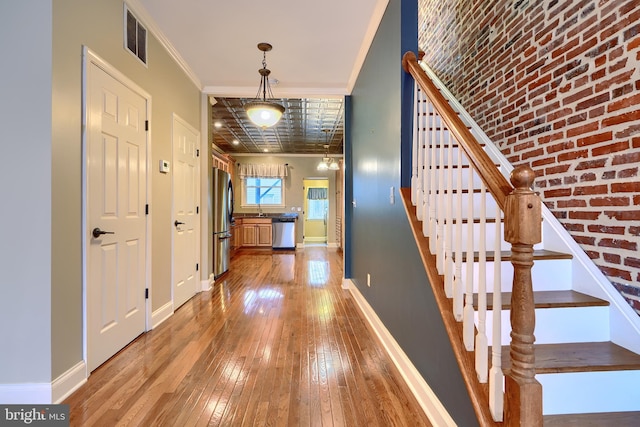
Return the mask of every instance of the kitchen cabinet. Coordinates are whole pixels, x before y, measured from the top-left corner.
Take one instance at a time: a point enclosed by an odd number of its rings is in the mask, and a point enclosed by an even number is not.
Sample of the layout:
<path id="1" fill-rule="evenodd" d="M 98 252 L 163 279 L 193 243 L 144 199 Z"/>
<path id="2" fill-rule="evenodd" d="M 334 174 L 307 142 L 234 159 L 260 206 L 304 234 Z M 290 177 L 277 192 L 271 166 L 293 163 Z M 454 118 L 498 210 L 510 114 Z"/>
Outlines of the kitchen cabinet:
<path id="1" fill-rule="evenodd" d="M 243 247 L 253 246 L 264 247 L 272 247 L 272 224 L 270 218 L 243 218 L 241 227 L 242 243 Z"/>

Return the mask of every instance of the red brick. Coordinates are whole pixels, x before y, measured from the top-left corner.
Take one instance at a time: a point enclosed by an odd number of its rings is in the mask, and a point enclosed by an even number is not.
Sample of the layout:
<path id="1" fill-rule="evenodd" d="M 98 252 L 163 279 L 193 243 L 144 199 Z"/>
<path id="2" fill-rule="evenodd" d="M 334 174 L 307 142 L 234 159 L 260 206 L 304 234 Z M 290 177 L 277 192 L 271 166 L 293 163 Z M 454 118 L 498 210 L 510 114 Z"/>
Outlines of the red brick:
<path id="1" fill-rule="evenodd" d="M 640 220 L 640 211 L 603 211 L 604 214 L 611 219 L 615 219 L 621 221 L 636 221 Z"/>
<path id="2" fill-rule="evenodd" d="M 636 167 L 637 168 L 632 168 L 619 171 L 617 174 L 617 179 L 621 179 L 639 176 L 638 175 L 638 168 Z"/>
<path id="3" fill-rule="evenodd" d="M 569 169 L 570 165 L 566 164 L 562 165 L 558 165 L 553 167 L 546 168 L 544 172 L 548 175 L 556 174 L 565 172 Z"/>
<path id="4" fill-rule="evenodd" d="M 617 254 L 613 254 L 605 253 L 603 255 L 603 259 L 607 262 L 613 264 L 620 264 L 621 262 L 621 256 Z"/>
<path id="5" fill-rule="evenodd" d="M 597 224 L 593 224 L 588 226 L 588 231 L 597 233 L 610 234 L 623 235 L 625 232 L 625 227 L 619 226 L 606 226 Z"/>
<path id="6" fill-rule="evenodd" d="M 599 126 L 597 122 L 592 122 L 594 123 L 589 123 L 578 127 L 572 128 L 567 130 L 567 137 L 570 137 L 580 135 L 586 133 L 595 131 L 599 129 Z"/>
<path id="7" fill-rule="evenodd" d="M 606 275 L 612 277 L 617 277 L 621 278 L 625 280 L 631 280 L 631 276 L 630 272 L 611 267 L 601 266 L 600 267 L 600 268 L 603 272 Z"/>
<path id="8" fill-rule="evenodd" d="M 611 189 L 612 193 L 617 193 L 632 192 L 636 193 L 640 192 L 640 181 L 635 182 L 631 182 L 611 183 Z"/>
<path id="9" fill-rule="evenodd" d="M 563 105 L 567 106 L 565 105 L 571 104 L 577 101 L 592 95 L 593 93 L 593 89 L 591 88 L 586 88 L 574 94 L 567 96 L 563 101 Z"/>
<path id="10" fill-rule="evenodd" d="M 589 195 L 596 194 L 607 194 L 608 190 L 608 185 L 594 185 L 592 186 L 576 187 L 573 192 L 573 196 Z"/>
<path id="11" fill-rule="evenodd" d="M 625 150 L 629 148 L 629 141 L 623 141 L 607 145 L 602 147 L 592 148 L 592 155 L 595 156 L 606 155 Z"/>
<path id="12" fill-rule="evenodd" d="M 591 98 L 581 102 L 576 105 L 576 111 L 580 111 L 587 108 L 602 104 L 610 100 L 610 93 L 607 92 Z"/>
<path id="13" fill-rule="evenodd" d="M 583 207 L 587 207 L 587 202 L 581 199 L 570 199 L 568 200 L 558 200 L 557 203 L 557 207 L 560 208 L 564 208 Z"/>
<path id="14" fill-rule="evenodd" d="M 621 109 L 640 104 L 640 93 L 632 96 L 612 102 L 608 106 L 607 112 L 612 112 L 617 111 Z"/>
<path id="15" fill-rule="evenodd" d="M 612 165 L 623 165 L 629 163 L 636 163 L 640 162 L 640 152 L 629 152 L 631 153 L 619 154 L 616 156 L 614 156 L 612 161 L 611 162 Z"/>
<path id="16" fill-rule="evenodd" d="M 633 251 L 637 250 L 637 243 L 622 239 L 604 238 L 599 241 L 598 246 L 618 248 L 628 250 L 633 250 Z"/>
<path id="17" fill-rule="evenodd" d="M 580 147 L 596 144 L 602 142 L 609 141 L 613 138 L 612 132 L 607 132 L 599 134 L 593 135 L 583 138 L 579 138 L 577 141 L 577 146 Z"/>
<path id="18" fill-rule="evenodd" d="M 578 244 L 587 245 L 593 246 L 595 243 L 595 238 L 590 236 L 585 236 L 575 235 L 574 238 Z"/>
<path id="19" fill-rule="evenodd" d="M 581 150 L 577 151 L 574 151 L 562 153 L 558 155 L 558 160 L 559 162 L 563 162 L 569 160 L 574 160 L 576 159 L 589 157 L 588 150 Z"/>
<path id="20" fill-rule="evenodd" d="M 611 126 L 632 121 L 640 120 L 640 110 L 636 110 L 629 112 L 624 113 L 614 116 L 610 116 L 602 120 L 602 126 L 604 127 Z"/>
<path id="21" fill-rule="evenodd" d="M 563 189 L 548 190 L 544 192 L 544 194 L 545 198 L 564 197 L 572 196 L 571 195 L 571 189 L 567 188 L 561 188 Z"/>
<path id="22" fill-rule="evenodd" d="M 632 257 L 626 257 L 624 261 L 624 265 L 636 268 L 640 268 L 640 259 Z"/>
<path id="23" fill-rule="evenodd" d="M 595 212 L 575 211 L 570 211 L 569 214 L 569 218 L 573 219 L 588 220 L 597 220 L 599 217 L 601 213 L 599 212 Z"/>

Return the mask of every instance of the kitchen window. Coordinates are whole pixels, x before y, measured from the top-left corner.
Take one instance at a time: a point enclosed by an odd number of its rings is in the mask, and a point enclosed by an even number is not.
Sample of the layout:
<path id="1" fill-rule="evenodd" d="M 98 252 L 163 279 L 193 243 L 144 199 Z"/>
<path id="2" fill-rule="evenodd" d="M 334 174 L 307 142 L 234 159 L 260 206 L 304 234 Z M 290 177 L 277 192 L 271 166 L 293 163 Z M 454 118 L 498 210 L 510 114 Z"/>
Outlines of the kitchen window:
<path id="1" fill-rule="evenodd" d="M 259 209 L 262 207 L 285 207 L 285 191 L 284 180 L 288 173 L 288 164 L 238 164 L 238 173 L 240 178 L 242 199 L 241 202 L 242 207 L 256 207 Z"/>
<path id="2" fill-rule="evenodd" d="M 284 192 L 283 179 L 279 178 L 257 177 L 247 177 L 242 180 L 242 207 L 284 207 Z"/>

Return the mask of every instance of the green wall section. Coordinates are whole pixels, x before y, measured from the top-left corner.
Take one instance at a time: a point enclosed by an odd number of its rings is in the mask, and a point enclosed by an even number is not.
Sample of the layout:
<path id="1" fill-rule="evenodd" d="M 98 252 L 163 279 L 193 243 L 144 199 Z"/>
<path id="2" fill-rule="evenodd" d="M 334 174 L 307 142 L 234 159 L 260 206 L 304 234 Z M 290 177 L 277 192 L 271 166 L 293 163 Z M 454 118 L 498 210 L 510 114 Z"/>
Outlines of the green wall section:
<path id="1" fill-rule="evenodd" d="M 478 424 L 416 246 L 399 194 L 401 153 L 401 91 L 403 75 L 401 64 L 401 25 L 418 25 L 415 21 L 402 24 L 401 0 L 391 0 L 389 4 L 352 93 L 351 118 L 349 125 L 352 175 L 347 177 L 355 204 L 351 210 L 351 240 L 348 246 L 352 280 L 441 401 L 458 425 L 467 426 Z M 390 194 L 392 186 L 396 203 L 390 204 Z M 367 287 L 367 273 L 371 278 L 371 286 Z"/>

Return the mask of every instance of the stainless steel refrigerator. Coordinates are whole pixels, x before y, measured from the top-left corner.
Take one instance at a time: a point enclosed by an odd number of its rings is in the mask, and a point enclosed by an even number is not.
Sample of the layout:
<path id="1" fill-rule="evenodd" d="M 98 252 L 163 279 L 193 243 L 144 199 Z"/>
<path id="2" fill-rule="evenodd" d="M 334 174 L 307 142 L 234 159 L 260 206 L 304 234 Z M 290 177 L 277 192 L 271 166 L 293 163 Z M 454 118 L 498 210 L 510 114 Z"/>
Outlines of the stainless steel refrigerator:
<path id="1" fill-rule="evenodd" d="M 228 271 L 230 259 L 231 229 L 231 223 L 233 216 L 233 209 L 234 199 L 233 188 L 229 173 L 219 169 L 213 169 L 213 267 L 214 279 Z"/>

